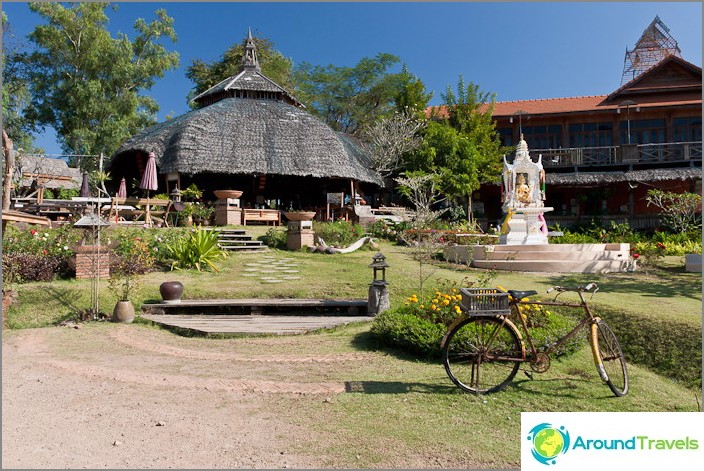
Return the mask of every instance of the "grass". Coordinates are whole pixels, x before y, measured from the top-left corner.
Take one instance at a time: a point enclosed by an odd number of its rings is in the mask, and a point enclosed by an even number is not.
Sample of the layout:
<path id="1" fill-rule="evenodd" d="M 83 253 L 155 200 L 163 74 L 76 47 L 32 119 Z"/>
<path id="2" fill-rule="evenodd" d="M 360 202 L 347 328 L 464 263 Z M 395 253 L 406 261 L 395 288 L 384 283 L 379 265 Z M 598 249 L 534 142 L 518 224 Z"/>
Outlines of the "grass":
<path id="1" fill-rule="evenodd" d="M 552 364 L 551 370 L 530 380 L 521 372 L 506 391 L 488 396 L 466 395 L 453 385 L 438 362 L 421 361 L 394 350 L 380 350 L 366 323 L 290 338 L 273 337 L 221 339 L 184 338 L 163 334 L 173 342 L 207 350 L 240 351 L 250 355 L 371 351 L 371 360 L 314 371 L 308 365 L 271 373 L 276 380 L 345 381 L 350 392 L 327 401 L 277 395 L 265 399 L 268 412 L 311 430 L 309 438 L 298 443 L 299 451 L 326 457 L 328 467 L 427 467 L 428 457 L 439 467 L 480 468 L 518 467 L 520 411 L 698 411 L 702 387 L 685 383 L 672 370 L 701 377 L 702 274 L 684 272 L 680 257 L 667 257 L 663 266 L 651 272 L 582 275 L 498 272 L 490 284 L 525 290 L 534 289 L 543 294 L 549 286 L 597 282 L 602 289 L 589 301 L 616 331 L 627 352 L 632 391 L 624 398 L 615 398 L 598 379 L 587 347 Z M 275 297 L 364 298 L 373 273 L 368 266 L 375 251 L 361 250 L 346 255 L 272 251 L 268 254 L 295 259 L 302 279 L 267 285 L 255 278 L 239 276 L 247 264 L 262 258 L 261 253 L 235 253 L 220 263 L 219 273 L 190 271 L 156 272 L 141 276 L 141 288 L 132 299 L 136 305 L 159 298 L 158 287 L 162 281 L 177 279 L 185 285 L 184 298 Z M 20 302 L 8 312 L 8 325 L 12 329 L 51 326 L 90 306 L 90 280 L 62 280 L 53 282 L 17 285 Z M 418 293 L 418 263 L 409 258 L 408 249 L 382 242 L 380 247 L 390 266 L 387 270 L 392 306 L 396 306 L 412 293 Z M 460 283 L 475 282 L 488 272 L 442 262 L 433 267 L 434 273 L 425 286 L 429 291 L 444 280 Z M 103 311 L 111 311 L 115 299 L 101 280 L 100 301 Z M 84 333 L 109 331 L 114 325 L 90 324 Z M 137 323 L 133 329 L 154 329 Z M 269 228 L 252 226 L 263 233 Z"/>

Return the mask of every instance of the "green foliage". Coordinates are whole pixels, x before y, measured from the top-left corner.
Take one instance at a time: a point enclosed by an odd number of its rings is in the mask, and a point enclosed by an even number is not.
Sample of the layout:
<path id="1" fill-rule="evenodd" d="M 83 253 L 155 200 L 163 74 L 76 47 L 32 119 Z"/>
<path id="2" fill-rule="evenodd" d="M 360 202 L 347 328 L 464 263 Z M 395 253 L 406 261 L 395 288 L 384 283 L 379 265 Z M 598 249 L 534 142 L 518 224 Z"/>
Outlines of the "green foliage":
<path id="1" fill-rule="evenodd" d="M 138 236 L 136 237 L 122 237 L 116 240 L 113 252 L 115 256 L 111 263 L 111 273 L 117 273 L 118 275 L 133 274 L 143 274 L 148 272 L 154 270 L 157 262 L 156 252 L 157 252 L 148 239 Z"/>
<path id="2" fill-rule="evenodd" d="M 598 313 L 609 325 L 617 337 L 628 362 L 643 365 L 662 375 L 683 383 L 688 387 L 702 389 L 702 331 L 688 323 L 659 318 L 655 316 L 643 316 L 604 306 L 599 306 Z"/>
<path id="3" fill-rule="evenodd" d="M 436 358 L 440 356 L 440 344 L 445 332 L 444 326 L 420 317 L 399 307 L 399 309 L 391 310 L 380 313 L 374 320 L 370 331 L 376 335 L 382 345 L 400 349 L 424 358 Z"/>
<path id="4" fill-rule="evenodd" d="M 196 184 L 191 184 L 185 189 L 181 191 L 181 196 L 182 200 L 186 202 L 190 202 L 197 201 L 201 199 L 203 195 L 203 191 L 198 188 Z"/>
<path id="5" fill-rule="evenodd" d="M 165 245 L 166 257 L 172 261 L 171 265 L 172 269 L 194 269 L 201 271 L 209 267 L 217 272 L 218 270 L 213 261 L 227 256 L 227 252 L 221 249 L 218 243 L 219 232 L 214 230 L 208 230 L 198 227 L 184 236 Z"/>
<path id="6" fill-rule="evenodd" d="M 463 197 L 478 189 L 480 185 L 478 163 L 481 160 L 477 149 L 472 142 L 455 129 L 442 123 L 430 121 L 423 134 L 423 142 L 419 148 L 408 156 L 406 163 L 407 173 L 420 171 L 437 175 L 437 187 L 441 194 L 451 198 L 458 198 Z"/>
<path id="7" fill-rule="evenodd" d="M 73 197 L 79 196 L 80 192 L 78 189 L 70 188 L 56 188 L 54 189 L 49 189 L 45 191 L 45 197 L 48 198 L 69 200 Z"/>
<path id="8" fill-rule="evenodd" d="M 294 80 L 298 86 L 297 95 L 312 111 L 335 130 L 351 134 L 355 134 L 381 117 L 386 115 L 394 108 L 394 99 L 399 90 L 399 74 L 391 74 L 388 70 L 399 62 L 399 58 L 391 54 L 380 53 L 374 58 L 363 57 L 354 67 L 326 66 L 316 66 L 303 62 L 294 69 Z"/>
<path id="9" fill-rule="evenodd" d="M 186 77 L 196 84 L 189 94 L 188 101 L 191 106 L 197 106 L 190 100 L 194 97 L 227 78 L 236 75 L 240 72 L 242 59 L 247 39 L 246 36 L 241 43 L 230 46 L 216 62 L 208 63 L 201 59 L 194 59 L 186 71 Z M 262 73 L 286 90 L 293 91 L 294 87 L 292 76 L 292 60 L 286 57 L 277 50 L 273 41 L 267 37 L 253 36 Z"/>
<path id="10" fill-rule="evenodd" d="M 271 248 L 284 250 L 287 246 L 287 231 L 274 228 L 269 228 L 265 234 L 258 237 L 258 240 L 262 241 L 265 245 Z"/>
<path id="11" fill-rule="evenodd" d="M 314 221 L 313 228 L 317 236 L 323 239 L 327 245 L 343 247 L 347 246 L 355 242 L 363 236 L 365 232 L 364 228 L 357 224 L 347 221 L 322 222 Z"/>
<path id="12" fill-rule="evenodd" d="M 28 79 L 31 87 L 32 105 L 26 114 L 39 126 L 50 125 L 56 129 L 60 143 L 66 152 L 77 154 L 112 154 L 119 145 L 142 128 L 154 123 L 158 105 L 152 98 L 141 93 L 153 86 L 155 80 L 178 65 L 179 56 L 177 52 L 169 52 L 162 44 L 165 38 L 176 41 L 172 18 L 162 9 L 155 11 L 156 19 L 150 23 L 138 18 L 134 23 L 135 35 L 133 40 L 121 32 L 114 39 L 107 29 L 109 19 L 105 12 L 109 3 L 76 3 L 38 2 L 30 4 L 30 9 L 47 21 L 35 27 L 28 38 L 38 47 L 36 51 L 25 57 L 28 65 Z M 86 168 L 93 162 L 80 162 Z"/>
<path id="13" fill-rule="evenodd" d="M 702 216 L 701 212 L 702 196 L 698 194 L 686 192 L 682 193 L 665 192 L 658 189 L 650 189 L 647 193 L 646 199 L 648 206 L 653 205 L 661 209 L 663 223 L 676 233 L 685 232 L 697 229 L 701 231 L 702 225 Z"/>
<path id="14" fill-rule="evenodd" d="M 425 119 L 425 111 L 434 93 L 427 91 L 423 82 L 408 71 L 405 63 L 399 76 L 398 90 L 394 98 L 396 111 L 401 113 L 406 112 L 410 112 L 418 119 Z"/>
<path id="15" fill-rule="evenodd" d="M 22 149 L 26 152 L 34 152 L 38 150 L 33 146 L 32 127 L 30 120 L 26 117 L 25 112 L 30 103 L 30 92 L 26 78 L 27 74 L 27 64 L 25 59 L 24 44 L 17 42 L 5 12 L 3 10 L 2 23 L 2 120 L 3 129 L 13 141 L 15 150 Z"/>

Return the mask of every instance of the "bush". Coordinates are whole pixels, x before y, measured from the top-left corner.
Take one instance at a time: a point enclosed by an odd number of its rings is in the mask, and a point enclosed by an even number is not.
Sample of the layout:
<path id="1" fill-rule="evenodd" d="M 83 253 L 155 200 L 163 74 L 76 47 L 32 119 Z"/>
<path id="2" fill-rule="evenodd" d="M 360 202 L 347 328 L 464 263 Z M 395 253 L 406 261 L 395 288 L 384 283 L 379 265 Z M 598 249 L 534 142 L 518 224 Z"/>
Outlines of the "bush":
<path id="1" fill-rule="evenodd" d="M 402 309 L 384 311 L 374 319 L 370 332 L 376 335 L 382 344 L 389 347 L 395 347 L 425 358 L 436 358 L 440 356 L 440 343 L 446 330 L 445 326 L 419 317 Z"/>
<path id="2" fill-rule="evenodd" d="M 695 328 L 690 324 L 636 315 L 612 308 L 600 306 L 596 312 L 605 319 L 616 335 L 628 362 L 643 365 L 660 374 L 682 383 L 689 387 L 702 389 L 702 328 Z"/>
<path id="3" fill-rule="evenodd" d="M 6 283 L 44 282 L 51 281 L 57 276 L 69 276 L 72 272 L 66 257 L 54 255 L 20 253 L 18 254 L 2 254 L 2 266 L 3 278 Z"/>
<path id="4" fill-rule="evenodd" d="M 346 221 L 322 222 L 313 221 L 313 227 L 315 232 L 318 237 L 324 240 L 327 245 L 332 246 L 344 247 L 350 245 L 359 239 L 364 236 L 365 231 L 362 226 Z"/>
<path id="5" fill-rule="evenodd" d="M 287 245 L 287 231 L 273 228 L 269 228 L 264 235 L 258 237 L 258 240 L 262 241 L 266 245 L 271 248 L 280 249 L 286 249 Z"/>
<path id="6" fill-rule="evenodd" d="M 225 251 L 221 249 L 218 243 L 219 232 L 214 230 L 205 230 L 199 227 L 193 230 L 185 236 L 178 239 L 166 245 L 165 249 L 167 258 L 173 261 L 171 265 L 172 269 L 196 269 L 200 271 L 209 267 L 216 271 L 218 271 L 214 261 L 228 255 Z"/>

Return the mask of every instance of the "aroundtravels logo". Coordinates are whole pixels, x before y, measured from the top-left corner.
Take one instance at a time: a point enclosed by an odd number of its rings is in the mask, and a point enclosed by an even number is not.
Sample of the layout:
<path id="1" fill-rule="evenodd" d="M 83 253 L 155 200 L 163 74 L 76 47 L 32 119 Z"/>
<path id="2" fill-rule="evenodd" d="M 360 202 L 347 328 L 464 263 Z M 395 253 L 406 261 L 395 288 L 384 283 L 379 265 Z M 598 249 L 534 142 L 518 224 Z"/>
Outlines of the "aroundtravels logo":
<path id="1" fill-rule="evenodd" d="M 540 463 L 546 465 L 555 464 L 558 456 L 567 452 L 570 447 L 570 435 L 563 425 L 556 429 L 549 423 L 541 423 L 530 430 L 529 435 L 527 439 L 532 442 L 532 456 Z"/>

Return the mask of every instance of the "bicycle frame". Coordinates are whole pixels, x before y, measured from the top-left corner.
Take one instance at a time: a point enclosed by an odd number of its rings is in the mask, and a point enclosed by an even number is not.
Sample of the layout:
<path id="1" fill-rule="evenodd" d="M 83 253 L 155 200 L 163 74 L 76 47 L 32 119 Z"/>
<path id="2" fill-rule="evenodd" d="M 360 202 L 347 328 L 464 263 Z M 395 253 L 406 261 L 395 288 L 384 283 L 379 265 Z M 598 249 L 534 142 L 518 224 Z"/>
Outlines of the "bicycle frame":
<path id="1" fill-rule="evenodd" d="M 589 325 L 593 325 L 599 319 L 592 314 L 581 292 L 577 292 L 580 298 L 580 302 L 576 303 L 549 301 L 527 301 L 515 300 L 511 301 L 510 306 L 512 310 L 514 309 L 518 312 L 523 332 L 527 340 L 530 351 L 530 357 L 524 359 L 525 362 L 531 358 L 536 358 L 540 354 L 550 355 L 556 351 L 569 340 L 577 334 L 580 330 Z M 530 329 L 524 316 L 520 315 L 519 305 L 557 306 L 575 308 L 581 308 L 586 314 L 584 318 L 578 322 L 576 326 L 569 332 L 561 337 L 551 346 L 544 350 L 538 351 L 530 334 Z"/>

